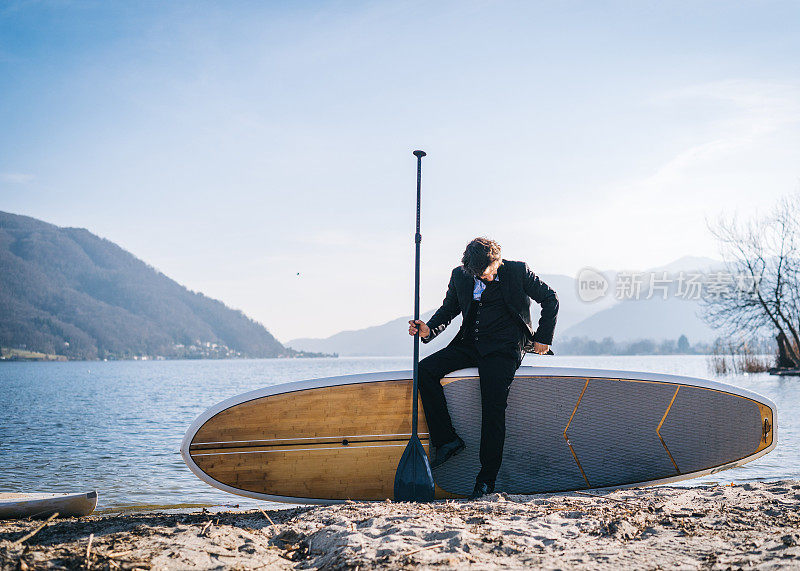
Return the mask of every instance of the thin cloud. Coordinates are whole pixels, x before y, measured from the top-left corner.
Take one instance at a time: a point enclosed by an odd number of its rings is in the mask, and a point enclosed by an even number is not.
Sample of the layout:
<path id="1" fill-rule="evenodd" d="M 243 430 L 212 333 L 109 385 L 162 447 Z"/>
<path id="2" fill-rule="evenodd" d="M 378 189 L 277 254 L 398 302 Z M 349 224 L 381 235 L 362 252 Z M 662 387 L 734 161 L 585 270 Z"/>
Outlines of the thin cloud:
<path id="1" fill-rule="evenodd" d="M 754 136 L 768 134 L 800 122 L 800 84 L 796 82 L 775 82 L 748 80 L 727 80 L 694 85 L 666 92 L 653 99 L 653 103 L 671 106 L 687 106 L 707 102 L 716 104 L 723 108 L 724 117 L 719 120 L 719 127 L 734 129 L 742 133 Z"/>
<path id="2" fill-rule="evenodd" d="M 722 105 L 726 104 L 730 106 L 719 118 L 711 122 L 713 137 L 681 150 L 663 164 L 647 178 L 631 184 L 632 192 L 640 192 L 644 189 L 674 189 L 679 183 L 684 183 L 706 165 L 727 162 L 732 168 L 744 154 L 768 145 L 771 138 L 800 122 L 800 85 L 793 83 L 784 83 L 730 80 L 696 85 L 668 92 L 658 97 L 655 101 L 673 106 L 677 105 L 688 108 L 703 101 L 709 101 Z"/>
<path id="3" fill-rule="evenodd" d="M 0 180 L 7 183 L 16 184 L 29 184 L 35 179 L 35 175 L 23 173 L 12 173 L 7 172 L 3 173 L 0 173 Z"/>

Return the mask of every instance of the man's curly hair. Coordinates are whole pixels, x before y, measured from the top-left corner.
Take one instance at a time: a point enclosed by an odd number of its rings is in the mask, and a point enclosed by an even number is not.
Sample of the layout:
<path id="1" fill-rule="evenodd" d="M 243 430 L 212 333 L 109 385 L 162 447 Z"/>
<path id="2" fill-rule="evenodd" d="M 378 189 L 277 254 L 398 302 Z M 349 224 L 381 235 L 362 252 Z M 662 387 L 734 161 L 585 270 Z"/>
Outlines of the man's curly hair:
<path id="1" fill-rule="evenodd" d="M 478 237 L 468 243 L 462 258 L 462 265 L 467 272 L 474 276 L 479 277 L 483 274 L 487 267 L 496 261 L 501 259 L 501 248 L 499 244 L 493 240 L 483 237 Z"/>

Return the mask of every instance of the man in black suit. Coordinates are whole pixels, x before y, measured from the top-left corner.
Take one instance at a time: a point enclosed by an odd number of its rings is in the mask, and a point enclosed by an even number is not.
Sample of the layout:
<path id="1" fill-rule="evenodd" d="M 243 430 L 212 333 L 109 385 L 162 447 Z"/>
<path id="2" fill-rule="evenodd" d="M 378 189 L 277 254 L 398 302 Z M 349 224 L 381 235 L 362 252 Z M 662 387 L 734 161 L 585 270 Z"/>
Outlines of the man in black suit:
<path id="1" fill-rule="evenodd" d="M 436 468 L 466 447 L 454 430 L 440 381 L 446 374 L 459 369 L 477 366 L 479 370 L 482 406 L 480 457 L 481 469 L 477 476 L 472 499 L 494 491 L 496 477 L 501 464 L 505 437 L 505 413 L 510 386 L 526 352 L 547 353 L 553 337 L 559 305 L 556 293 L 533 273 L 524 262 L 502 260 L 498 243 L 486 238 L 476 238 L 468 244 L 462 259 L 462 265 L 453 269 L 444 302 L 427 323 L 418 320 L 409 322 L 409 335 L 419 333 L 423 343 L 429 342 L 444 330 L 454 317 L 460 313 L 464 316 L 461 329 L 449 345 L 419 362 L 419 387 L 434 452 L 431 467 Z M 536 331 L 531 328 L 530 299 L 541 305 L 541 314 Z"/>

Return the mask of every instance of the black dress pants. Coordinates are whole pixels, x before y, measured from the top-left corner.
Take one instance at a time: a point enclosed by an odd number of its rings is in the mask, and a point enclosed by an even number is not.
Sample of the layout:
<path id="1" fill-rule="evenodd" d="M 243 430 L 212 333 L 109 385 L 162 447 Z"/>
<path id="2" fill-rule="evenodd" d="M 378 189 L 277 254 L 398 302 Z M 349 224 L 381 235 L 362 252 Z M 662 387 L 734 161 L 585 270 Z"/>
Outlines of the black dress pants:
<path id="1" fill-rule="evenodd" d="M 479 371 L 482 409 L 480 455 L 481 469 L 476 480 L 483 482 L 494 482 L 501 465 L 505 436 L 505 414 L 510 386 L 521 363 L 522 354 L 517 350 L 512 349 L 497 351 L 481 356 L 475 347 L 456 339 L 448 346 L 420 361 L 419 366 L 419 388 L 432 444 L 437 447 L 455 439 L 456 435 L 447 407 L 444 393 L 440 380 L 447 374 L 459 369 L 477 366 Z"/>

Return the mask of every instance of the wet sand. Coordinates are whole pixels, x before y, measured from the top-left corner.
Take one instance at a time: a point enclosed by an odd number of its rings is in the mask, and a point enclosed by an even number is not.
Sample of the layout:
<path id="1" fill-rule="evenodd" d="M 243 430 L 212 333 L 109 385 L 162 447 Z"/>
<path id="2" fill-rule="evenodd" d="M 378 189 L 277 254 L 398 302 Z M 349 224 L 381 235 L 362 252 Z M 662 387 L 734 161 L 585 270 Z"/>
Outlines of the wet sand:
<path id="1" fill-rule="evenodd" d="M 258 568 L 297 569 L 496 568 L 542 567 L 548 569 L 677 569 L 800 568 L 800 481 L 686 488 L 660 487 L 633 490 L 520 496 L 493 494 L 479 501 L 456 500 L 422 504 L 348 502 L 344 504 L 265 511 L 257 510 L 212 512 L 111 514 L 55 520 L 22 544 L 15 542 L 41 525 L 35 521 L 0 522 L 0 568 L 5 569 L 57 568 L 128 569 Z"/>

